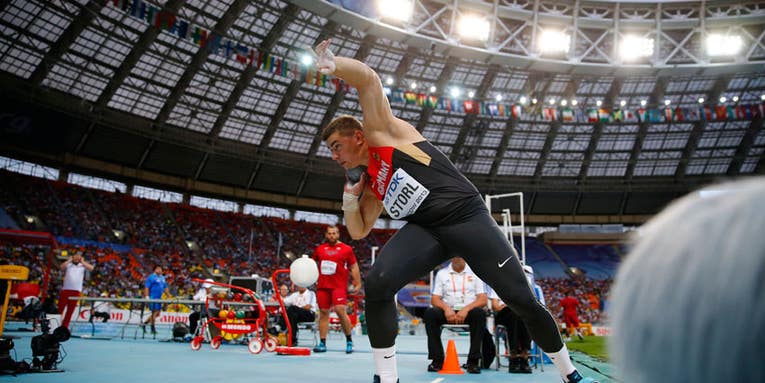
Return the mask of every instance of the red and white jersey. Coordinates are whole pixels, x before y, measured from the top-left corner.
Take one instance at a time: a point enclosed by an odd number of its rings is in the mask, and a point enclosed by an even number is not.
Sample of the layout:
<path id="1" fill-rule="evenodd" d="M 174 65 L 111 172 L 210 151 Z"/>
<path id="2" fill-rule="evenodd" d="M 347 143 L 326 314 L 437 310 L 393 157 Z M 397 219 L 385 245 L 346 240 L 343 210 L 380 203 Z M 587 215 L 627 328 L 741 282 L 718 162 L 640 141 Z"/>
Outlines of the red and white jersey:
<path id="1" fill-rule="evenodd" d="M 355 255 L 351 247 L 339 241 L 332 245 L 325 243 L 320 245 L 314 250 L 313 258 L 316 262 L 319 269 L 319 276 L 317 288 L 321 289 L 326 288 L 330 289 L 337 288 L 347 288 L 349 272 L 349 268 L 357 262 Z"/>

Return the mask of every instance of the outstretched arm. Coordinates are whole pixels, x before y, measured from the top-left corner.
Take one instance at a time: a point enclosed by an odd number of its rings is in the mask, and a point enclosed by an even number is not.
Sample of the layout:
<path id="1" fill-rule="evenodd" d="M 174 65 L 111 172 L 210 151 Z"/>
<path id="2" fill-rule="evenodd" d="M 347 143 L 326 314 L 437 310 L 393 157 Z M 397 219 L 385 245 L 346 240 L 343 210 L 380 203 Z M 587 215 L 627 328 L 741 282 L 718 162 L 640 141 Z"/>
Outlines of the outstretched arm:
<path id="1" fill-rule="evenodd" d="M 316 65 L 320 72 L 334 75 L 357 89 L 364 119 L 364 127 L 365 133 L 391 129 L 395 119 L 383 90 L 382 84 L 378 75 L 369 66 L 355 59 L 343 57 L 335 57 L 329 49 L 331 39 L 322 41 L 316 48 L 315 52 L 317 60 Z"/>

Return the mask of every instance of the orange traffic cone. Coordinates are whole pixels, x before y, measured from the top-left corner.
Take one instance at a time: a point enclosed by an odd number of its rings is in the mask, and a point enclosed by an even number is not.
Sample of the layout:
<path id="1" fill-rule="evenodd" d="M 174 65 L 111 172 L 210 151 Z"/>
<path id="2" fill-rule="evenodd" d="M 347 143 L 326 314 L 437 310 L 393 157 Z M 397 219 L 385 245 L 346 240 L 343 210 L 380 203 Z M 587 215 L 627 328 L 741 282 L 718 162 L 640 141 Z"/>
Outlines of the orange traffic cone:
<path id="1" fill-rule="evenodd" d="M 446 356 L 442 369 L 437 373 L 442 374 L 464 374 L 464 371 L 460 367 L 457 353 L 455 344 L 453 339 L 449 339 L 447 347 Z"/>

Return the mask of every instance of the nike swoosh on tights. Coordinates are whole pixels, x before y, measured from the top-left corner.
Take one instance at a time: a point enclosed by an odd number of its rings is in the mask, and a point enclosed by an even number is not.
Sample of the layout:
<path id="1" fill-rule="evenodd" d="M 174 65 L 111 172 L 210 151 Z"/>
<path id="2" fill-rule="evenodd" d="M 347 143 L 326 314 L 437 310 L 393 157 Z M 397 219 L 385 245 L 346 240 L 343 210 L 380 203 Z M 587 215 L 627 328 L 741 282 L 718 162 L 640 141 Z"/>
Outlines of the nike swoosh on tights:
<path id="1" fill-rule="evenodd" d="M 501 268 L 513 257 L 510 257 L 508 258 L 504 261 L 502 263 L 498 263 L 498 267 Z"/>
<path id="2" fill-rule="evenodd" d="M 391 355 L 384 356 L 384 359 L 389 359 L 395 356 L 395 354 Z"/>

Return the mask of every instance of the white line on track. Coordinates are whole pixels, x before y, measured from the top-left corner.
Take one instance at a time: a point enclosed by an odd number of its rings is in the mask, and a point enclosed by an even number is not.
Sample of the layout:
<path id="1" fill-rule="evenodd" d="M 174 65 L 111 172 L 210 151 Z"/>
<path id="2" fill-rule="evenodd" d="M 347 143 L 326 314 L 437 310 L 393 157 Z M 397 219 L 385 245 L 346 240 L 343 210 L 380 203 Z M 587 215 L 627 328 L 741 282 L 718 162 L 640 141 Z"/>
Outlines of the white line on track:
<path id="1" fill-rule="evenodd" d="M 441 382 L 445 380 L 445 378 L 437 378 L 430 382 L 431 383 L 437 383 Z"/>

